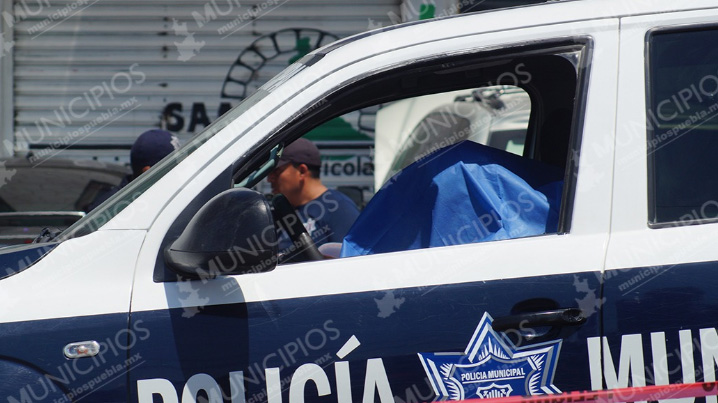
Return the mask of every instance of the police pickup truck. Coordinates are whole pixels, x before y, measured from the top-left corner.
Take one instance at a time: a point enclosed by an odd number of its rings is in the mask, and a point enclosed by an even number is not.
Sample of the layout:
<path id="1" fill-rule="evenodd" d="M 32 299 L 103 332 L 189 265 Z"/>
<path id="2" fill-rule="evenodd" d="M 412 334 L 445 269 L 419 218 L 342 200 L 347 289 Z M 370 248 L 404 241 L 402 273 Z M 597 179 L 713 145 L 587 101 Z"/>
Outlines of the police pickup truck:
<path id="1" fill-rule="evenodd" d="M 718 6 L 714 1 L 564 1 L 407 24 L 357 35 L 312 52 L 284 71 L 165 160 L 54 239 L 3 250 L 0 286 L 0 394 L 6 402 L 210 402 L 214 403 L 407 402 L 528 395 L 716 380 L 718 347 L 718 225 Z M 342 257 L 278 265 L 275 223 L 292 218 L 289 213 L 276 220 L 265 197 L 250 188 L 272 170 L 285 145 L 326 121 L 374 105 L 388 105 L 408 99 L 463 90 L 470 94 L 497 87 L 526 92 L 531 104 L 518 155 L 473 142 L 468 134 L 427 130 L 416 142 L 444 133 L 448 137 L 387 180 L 358 218 L 342 246 Z M 437 127 L 448 127 L 436 116 Z"/>

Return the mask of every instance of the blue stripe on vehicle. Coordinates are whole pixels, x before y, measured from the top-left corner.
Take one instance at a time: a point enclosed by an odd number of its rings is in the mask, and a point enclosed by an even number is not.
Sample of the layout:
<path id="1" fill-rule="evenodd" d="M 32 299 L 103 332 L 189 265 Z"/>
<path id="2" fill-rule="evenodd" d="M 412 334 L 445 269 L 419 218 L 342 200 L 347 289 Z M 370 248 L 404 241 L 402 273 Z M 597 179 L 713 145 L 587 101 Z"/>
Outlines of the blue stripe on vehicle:
<path id="1" fill-rule="evenodd" d="M 63 403 L 81 399 L 85 402 L 127 402 L 127 388 L 128 376 L 126 364 L 130 353 L 131 339 L 128 330 L 128 315 L 124 313 L 0 324 L 0 397 L 6 402 L 40 402 Z M 68 343 L 95 340 L 102 346 L 98 356 L 71 360 L 64 356 L 63 349 Z"/>
<path id="2" fill-rule="evenodd" d="M 577 307 L 588 302 L 592 310 L 585 325 L 555 329 L 536 329 L 549 332 L 530 341 L 523 339 L 521 347 L 556 340 L 563 340 L 553 383 L 559 390 L 587 389 L 589 385 L 586 338 L 599 335 L 599 316 L 595 302 L 599 292 L 600 272 L 506 280 L 278 300 L 253 303 L 195 307 L 132 313 L 132 322 L 147 329 L 150 335 L 147 340 L 138 343 L 135 351 L 147 362 L 132 372 L 132 401 L 137 400 L 137 381 L 161 379 L 171 382 L 180 401 L 187 380 L 198 374 L 207 374 L 220 386 L 226 403 L 231 401 L 230 373 L 244 371 L 247 403 L 266 402 L 265 368 L 277 368 L 283 391 L 283 402 L 290 402 L 289 385 L 294 374 L 301 365 L 316 363 L 329 381 L 331 394 L 319 397 L 317 387 L 310 381 L 305 390 L 307 401 L 336 401 L 338 390 L 337 368 L 347 364 L 353 401 L 362 401 L 368 369 L 378 357 L 386 371 L 396 401 L 429 401 L 435 398 L 432 384 L 417 353 L 464 352 L 484 314 L 488 312 L 495 318 L 511 314 L 516 303 L 533 299 L 537 305 L 551 300 L 559 307 Z M 361 343 L 344 358 L 336 355 L 353 336 Z M 188 291 L 204 298 L 202 282 L 188 284 Z"/>

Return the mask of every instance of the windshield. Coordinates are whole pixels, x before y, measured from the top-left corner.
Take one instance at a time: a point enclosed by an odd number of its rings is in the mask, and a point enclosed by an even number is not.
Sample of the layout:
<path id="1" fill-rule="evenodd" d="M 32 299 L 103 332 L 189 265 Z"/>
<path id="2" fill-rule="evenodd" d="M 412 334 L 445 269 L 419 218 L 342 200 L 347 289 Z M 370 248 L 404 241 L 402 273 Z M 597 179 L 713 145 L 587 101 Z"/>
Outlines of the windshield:
<path id="1" fill-rule="evenodd" d="M 56 240 L 62 241 L 68 239 L 86 235 L 97 230 L 119 213 L 188 156 L 216 134 L 260 101 L 270 94 L 272 89 L 301 71 L 301 67 L 294 67 L 290 67 L 263 86 L 192 139 L 181 148 L 167 156 L 150 170 L 132 182 L 72 226 L 59 235 Z"/>

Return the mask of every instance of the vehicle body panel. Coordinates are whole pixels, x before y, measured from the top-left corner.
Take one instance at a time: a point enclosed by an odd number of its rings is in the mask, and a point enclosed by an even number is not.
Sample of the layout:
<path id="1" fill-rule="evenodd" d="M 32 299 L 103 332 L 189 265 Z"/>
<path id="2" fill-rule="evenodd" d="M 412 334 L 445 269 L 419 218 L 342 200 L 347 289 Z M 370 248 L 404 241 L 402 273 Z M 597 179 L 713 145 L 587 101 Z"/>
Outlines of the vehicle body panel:
<path id="1" fill-rule="evenodd" d="M 214 402 L 401 401 L 500 396 L 519 391 L 517 384 L 488 383 L 503 376 L 486 373 L 508 369 L 525 383 L 521 394 L 563 391 L 714 380 L 718 358 L 713 275 L 718 255 L 711 246 L 718 224 L 690 225 L 656 229 L 647 225 L 646 93 L 645 82 L 646 32 L 657 27 L 715 23 L 718 13 L 710 1 L 690 3 L 693 11 L 671 12 L 678 6 L 671 2 L 633 3 L 588 0 L 562 2 L 406 25 L 355 37 L 312 53 L 295 70 L 264 87 L 268 94 L 224 127 L 93 233 L 66 240 L 1 280 L 0 292 L 5 308 L 0 314 L 0 372 L 24 382 L 62 376 L 63 365 L 85 365 L 94 359 L 66 360 L 61 349 L 69 343 L 96 340 L 103 342 L 108 361 L 88 366 L 99 371 L 123 366 L 130 370 L 110 380 L 90 400 L 105 401 L 174 402 L 207 399 Z M 179 235 L 183 222 L 211 197 L 218 182 L 225 190 L 232 186 L 232 177 L 276 145 L 302 114 L 359 81 L 426 61 L 440 62 L 457 55 L 484 55 L 499 49 L 540 49 L 569 41 L 582 44 L 586 60 L 573 118 L 573 131 L 581 139 L 569 160 L 578 163 L 576 171 L 567 171 L 566 183 L 577 173 L 567 231 L 531 237 L 276 266 L 274 271 L 191 279 L 176 275 L 164 264 L 164 248 Z M 576 326 L 493 330 L 492 320 L 548 308 L 579 308 L 586 321 Z M 99 372 L 73 369 L 80 376 L 47 389 L 51 400 L 89 384 Z M 461 379 L 442 372 L 453 358 Z M 21 396 L 22 387 L 9 386 L 1 391 Z"/>

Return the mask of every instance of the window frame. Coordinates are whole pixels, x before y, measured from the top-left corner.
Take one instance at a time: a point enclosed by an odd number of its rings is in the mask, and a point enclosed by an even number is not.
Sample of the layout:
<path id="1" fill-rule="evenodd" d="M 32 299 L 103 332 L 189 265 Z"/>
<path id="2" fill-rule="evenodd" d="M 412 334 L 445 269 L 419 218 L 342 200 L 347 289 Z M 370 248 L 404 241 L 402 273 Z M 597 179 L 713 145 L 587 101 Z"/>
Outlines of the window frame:
<path id="1" fill-rule="evenodd" d="M 587 88 L 589 83 L 593 50 L 593 39 L 589 36 L 577 36 L 535 41 L 527 44 L 508 45 L 489 49 L 471 50 L 457 54 L 433 56 L 418 60 L 410 65 L 394 66 L 367 72 L 351 81 L 335 86 L 303 111 L 280 124 L 277 130 L 267 136 L 255 153 L 243 157 L 234 164 L 233 179 L 235 184 L 258 168 L 267 160 L 272 148 L 281 143 L 288 144 L 325 122 L 350 112 L 374 105 L 376 101 L 354 104 L 349 108 L 342 108 L 331 111 L 333 103 L 326 100 L 336 94 L 355 91 L 367 80 L 371 80 L 382 74 L 398 73 L 424 65 L 432 65 L 448 58 L 471 58 L 475 63 L 479 59 L 491 60 L 546 55 L 556 55 L 572 51 L 581 51 L 576 70 L 576 83 L 568 148 L 569 154 L 564 171 L 564 185 L 562 195 L 561 209 L 559 213 L 558 234 L 568 234 L 571 227 L 581 143 L 586 108 Z M 416 96 L 426 95 L 438 92 L 422 92 L 420 93 L 404 94 L 400 97 L 383 99 L 378 104 Z M 527 137 L 532 136 L 531 129 L 538 131 L 535 122 L 530 122 Z M 442 90 L 451 92 L 452 88 L 446 88 Z"/>
<path id="2" fill-rule="evenodd" d="M 570 51 L 581 51 L 578 63 L 574 65 L 576 72 L 575 90 L 568 148 L 570 153 L 564 168 L 564 183 L 557 231 L 546 235 L 569 234 L 573 217 L 580 150 L 582 139 L 590 76 L 594 41 L 590 35 L 585 34 L 578 36 L 566 36 L 529 42 L 504 44 L 499 46 L 469 49 L 457 53 L 433 55 L 413 60 L 411 64 L 403 63 L 368 71 L 330 87 L 300 111 L 280 122 L 260 140 L 256 143 L 251 152 L 241 155 L 218 177 L 185 206 L 164 234 L 154 261 L 153 282 L 160 283 L 181 281 L 181 277 L 167 267 L 162 250 L 181 233 L 189 221 L 204 203 L 215 195 L 239 182 L 265 164 L 277 144 L 287 144 L 327 121 L 352 111 L 388 100 L 363 104 L 352 103 L 351 108 L 339 109 L 327 112 L 332 103 L 326 101 L 338 93 L 351 93 L 366 80 L 374 80 L 379 74 L 391 72 L 399 73 L 428 64 L 440 65 L 449 58 L 471 59 L 474 63 L 480 58 L 481 62 L 520 56 L 558 55 Z M 403 94 L 399 99 L 427 94 Z"/>
<path id="3" fill-rule="evenodd" d="M 652 127 L 650 114 L 653 109 L 652 69 L 654 65 L 651 55 L 652 41 L 656 35 L 673 34 L 711 30 L 718 31 L 718 23 L 702 23 L 679 26 L 665 27 L 657 27 L 647 30 L 644 39 L 644 51 L 645 103 L 646 132 L 647 192 L 647 226 L 651 229 L 657 229 L 717 223 L 718 218 L 700 218 L 687 220 L 657 221 L 657 202 L 656 169 L 655 152 L 649 152 L 649 145 L 655 137 L 656 130 Z"/>

